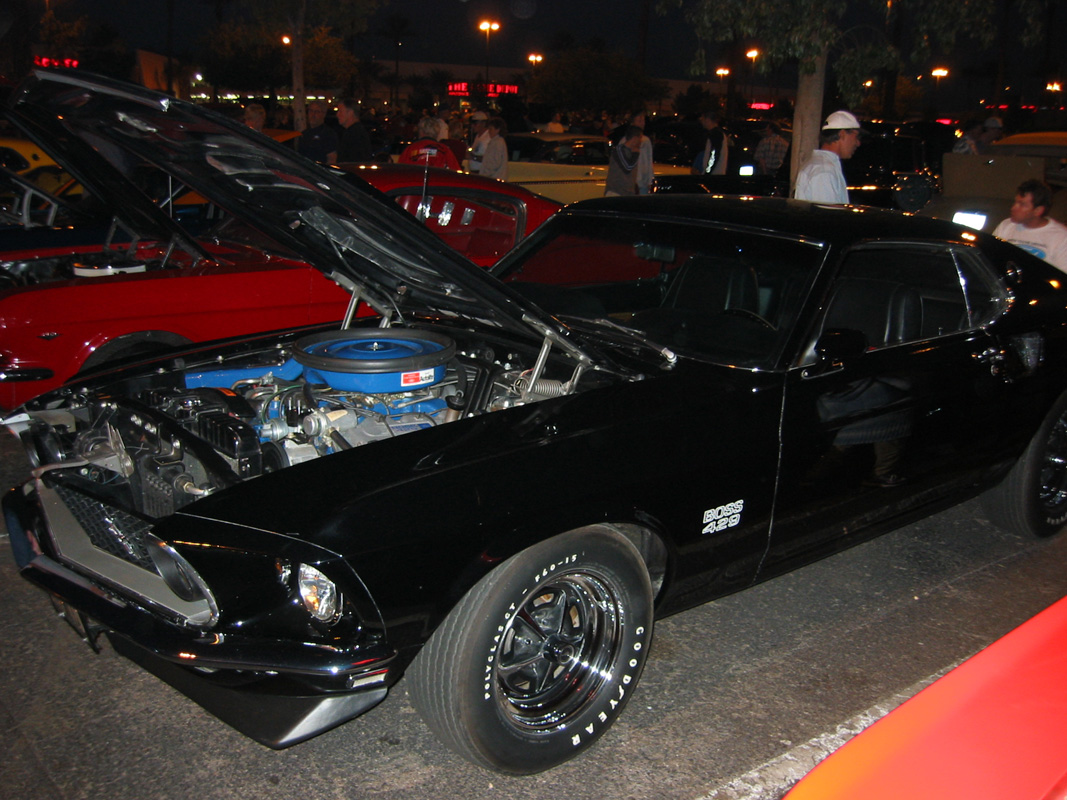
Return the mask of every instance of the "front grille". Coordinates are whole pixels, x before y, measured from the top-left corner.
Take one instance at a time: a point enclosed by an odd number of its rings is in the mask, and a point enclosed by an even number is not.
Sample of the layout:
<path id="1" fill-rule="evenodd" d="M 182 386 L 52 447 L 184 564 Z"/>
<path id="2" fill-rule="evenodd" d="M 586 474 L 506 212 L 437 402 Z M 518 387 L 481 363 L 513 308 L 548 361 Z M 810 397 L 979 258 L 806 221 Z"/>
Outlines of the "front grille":
<path id="1" fill-rule="evenodd" d="M 60 498 L 83 528 L 94 547 L 149 571 L 155 572 L 154 564 L 149 555 L 146 543 L 146 535 L 153 529 L 150 524 L 128 513 L 100 502 L 58 484 L 56 491 Z"/>

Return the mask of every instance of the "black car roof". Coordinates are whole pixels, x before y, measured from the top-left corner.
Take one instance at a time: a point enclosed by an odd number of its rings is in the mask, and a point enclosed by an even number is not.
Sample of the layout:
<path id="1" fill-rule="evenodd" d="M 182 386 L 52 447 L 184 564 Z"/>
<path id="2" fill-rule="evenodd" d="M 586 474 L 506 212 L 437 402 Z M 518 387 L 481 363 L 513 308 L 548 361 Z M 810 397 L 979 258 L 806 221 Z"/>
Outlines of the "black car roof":
<path id="1" fill-rule="evenodd" d="M 798 238 L 843 245 L 858 241 L 879 239 L 948 241 L 963 244 L 974 243 L 981 235 L 948 221 L 863 206 L 834 206 L 781 198 L 761 198 L 723 197 L 705 194 L 655 194 L 646 196 L 596 198 L 567 206 L 562 213 L 574 214 L 610 212 L 647 215 L 722 224 L 735 227 L 777 232 Z"/>

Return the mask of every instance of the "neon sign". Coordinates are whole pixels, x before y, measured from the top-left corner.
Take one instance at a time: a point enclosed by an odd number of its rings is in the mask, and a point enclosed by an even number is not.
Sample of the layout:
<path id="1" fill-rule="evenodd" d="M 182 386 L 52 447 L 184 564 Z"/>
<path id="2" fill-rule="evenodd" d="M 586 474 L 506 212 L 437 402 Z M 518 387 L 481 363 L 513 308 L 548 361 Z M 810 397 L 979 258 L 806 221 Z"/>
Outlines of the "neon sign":
<path id="1" fill-rule="evenodd" d="M 50 68 L 54 67 L 75 68 L 79 68 L 79 60 L 71 58 L 53 58 L 42 56 L 34 56 L 34 64 L 38 67 Z"/>
<path id="2" fill-rule="evenodd" d="M 519 95 L 519 86 L 514 84 L 502 84 L 498 83 L 480 84 L 473 85 L 465 81 L 448 83 L 447 88 L 449 96 L 470 96 L 473 87 L 483 91 L 488 97 L 498 97 L 502 95 Z"/>

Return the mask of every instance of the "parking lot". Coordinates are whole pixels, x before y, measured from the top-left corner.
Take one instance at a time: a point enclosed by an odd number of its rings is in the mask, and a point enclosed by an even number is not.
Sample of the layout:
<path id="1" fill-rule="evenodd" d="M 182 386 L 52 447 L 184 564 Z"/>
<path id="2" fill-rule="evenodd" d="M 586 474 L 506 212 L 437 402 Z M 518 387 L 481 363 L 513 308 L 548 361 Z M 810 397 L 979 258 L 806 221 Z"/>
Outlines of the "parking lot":
<path id="1" fill-rule="evenodd" d="M 660 622 L 638 694 L 608 736 L 585 757 L 534 777 L 510 778 L 479 770 L 445 750 L 423 725 L 407 699 L 403 681 L 379 708 L 352 723 L 285 751 L 272 751 L 248 740 L 107 648 L 95 656 L 51 610 L 46 596 L 17 577 L 5 540 L 0 559 L 3 647 L 0 651 L 0 779 L 7 796 L 56 800 L 146 798 L 422 798 L 442 795 L 476 798 L 678 798 L 772 798 L 822 752 L 919 687 L 1066 593 L 1067 537 L 1026 541 L 990 527 L 977 503 L 969 503 L 773 581 Z M 0 441 L 4 488 L 25 472 L 17 443 L 6 435 Z"/>

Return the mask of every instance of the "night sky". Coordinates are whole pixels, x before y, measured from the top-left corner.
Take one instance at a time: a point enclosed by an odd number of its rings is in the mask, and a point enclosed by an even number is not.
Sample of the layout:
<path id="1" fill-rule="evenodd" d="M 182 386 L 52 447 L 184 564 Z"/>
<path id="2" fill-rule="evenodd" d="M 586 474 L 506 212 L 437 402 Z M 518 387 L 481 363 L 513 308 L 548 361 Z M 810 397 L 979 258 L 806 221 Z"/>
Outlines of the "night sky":
<path id="1" fill-rule="evenodd" d="M 356 56 L 391 62 L 395 56 L 392 41 L 382 34 L 386 15 L 398 13 L 410 19 L 412 33 L 404 42 L 400 60 L 433 63 L 484 65 L 486 58 L 485 37 L 477 28 L 478 21 L 489 16 L 500 21 L 502 28 L 490 37 L 490 67 L 513 71 L 528 68 L 527 56 L 534 51 L 551 58 L 550 44 L 563 31 L 580 44 L 599 37 L 610 48 L 635 58 L 639 56 L 639 19 L 642 0 L 391 0 L 371 19 L 369 31 L 355 43 Z M 109 21 L 133 46 L 166 53 L 166 0 L 49 0 L 63 19 L 85 13 L 95 20 Z M 1067 50 L 1061 43 L 1067 33 L 1067 0 L 1055 0 L 1051 25 L 1056 41 L 1024 52 L 1013 44 L 1006 62 L 1005 83 L 1030 86 L 1030 101 L 1041 101 L 1047 73 L 1061 82 L 1065 77 L 1057 72 L 1067 66 Z M 688 68 L 697 47 L 696 38 L 685 23 L 680 10 L 676 9 L 664 16 L 651 12 L 646 66 L 651 77 L 691 81 Z M 954 75 L 943 88 L 946 95 L 956 91 L 965 96 L 984 96 L 996 71 L 991 50 L 983 53 L 962 42 L 956 52 L 944 58 Z M 214 3 L 209 0 L 175 0 L 174 53 L 178 58 L 191 54 L 197 41 L 214 25 Z M 796 85 L 782 71 L 756 79 L 765 85 Z M 1019 24 L 1017 19 L 1009 37 L 1016 43 Z M 714 53 L 708 60 L 714 65 L 726 61 Z"/>
<path id="2" fill-rule="evenodd" d="M 522 68 L 531 52 L 546 53 L 556 33 L 566 31 L 580 44 L 598 36 L 612 48 L 637 58 L 639 43 L 639 0 L 416 0 L 393 0 L 370 22 L 370 29 L 356 45 L 357 55 L 391 61 L 395 55 L 391 40 L 379 35 L 385 14 L 398 13 L 410 19 L 412 34 L 402 47 L 401 60 L 482 65 L 485 61 L 485 37 L 477 28 L 478 21 L 490 15 L 503 26 L 490 38 L 490 59 L 493 66 Z M 61 18 L 85 13 L 95 20 L 108 20 L 133 46 L 164 53 L 166 46 L 166 0 L 52 0 Z M 685 24 L 679 10 L 662 17 L 653 11 L 649 23 L 648 68 L 653 77 L 687 79 L 687 70 L 696 47 L 696 40 Z M 187 53 L 214 22 L 213 3 L 202 0 L 177 0 L 175 7 L 175 54 Z"/>

